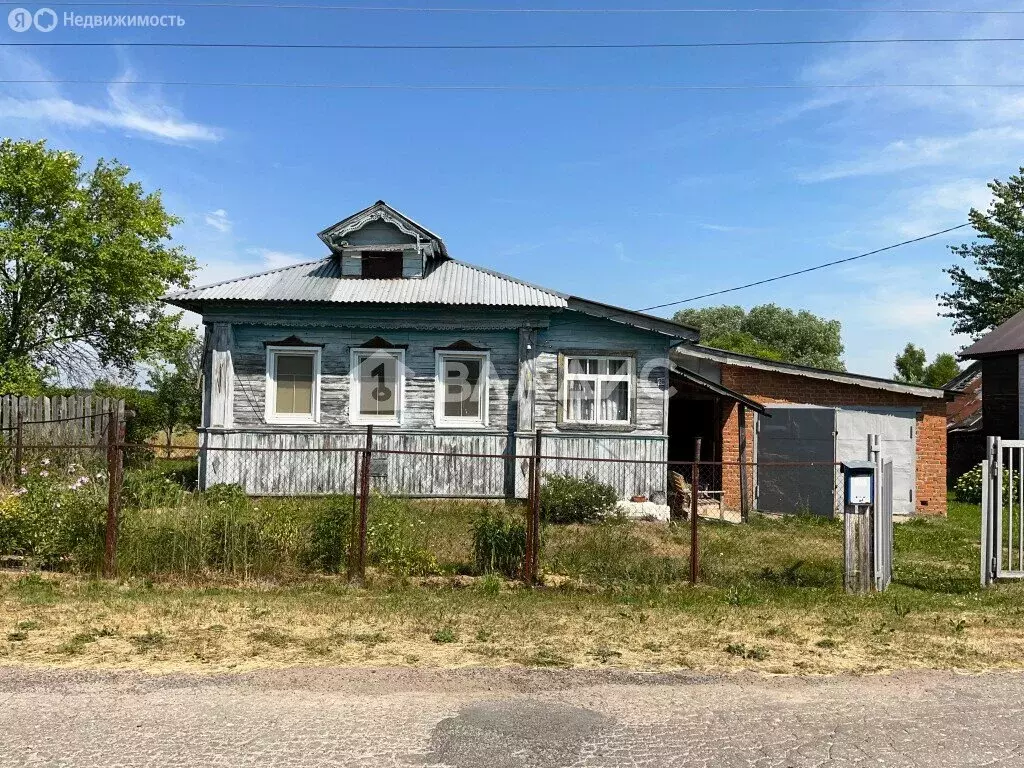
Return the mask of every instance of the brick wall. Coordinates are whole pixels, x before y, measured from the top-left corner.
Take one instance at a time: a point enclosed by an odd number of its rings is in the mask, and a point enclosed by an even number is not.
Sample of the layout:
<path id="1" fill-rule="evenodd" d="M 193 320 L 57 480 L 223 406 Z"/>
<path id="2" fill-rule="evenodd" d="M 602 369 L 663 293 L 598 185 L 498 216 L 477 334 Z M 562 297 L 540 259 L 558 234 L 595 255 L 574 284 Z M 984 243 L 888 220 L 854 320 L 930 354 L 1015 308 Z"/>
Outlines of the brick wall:
<path id="1" fill-rule="evenodd" d="M 920 408 L 923 416 L 919 416 L 917 436 L 916 510 L 919 514 L 946 515 L 946 402 L 941 399 L 929 399 L 802 376 L 722 364 L 721 369 L 721 384 L 762 404 L 785 403 L 827 406 L 897 406 Z M 738 406 L 723 407 L 722 443 L 723 461 L 737 461 L 739 457 Z M 723 467 L 723 488 L 726 504 L 739 508 L 739 469 L 736 465 Z M 747 424 L 748 461 L 753 461 L 753 419 L 748 415 Z"/>

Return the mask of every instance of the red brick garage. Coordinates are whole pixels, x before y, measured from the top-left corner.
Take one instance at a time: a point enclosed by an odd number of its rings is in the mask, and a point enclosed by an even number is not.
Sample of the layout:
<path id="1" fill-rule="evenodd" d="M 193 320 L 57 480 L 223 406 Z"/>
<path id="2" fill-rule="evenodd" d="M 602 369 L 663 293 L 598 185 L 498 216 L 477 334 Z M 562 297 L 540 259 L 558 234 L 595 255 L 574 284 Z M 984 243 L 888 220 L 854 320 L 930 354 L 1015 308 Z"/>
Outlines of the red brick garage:
<path id="1" fill-rule="evenodd" d="M 852 407 L 910 408 L 916 410 L 916 465 L 914 509 L 917 514 L 945 515 L 946 508 L 946 392 L 940 390 L 854 374 L 840 373 L 776 362 L 698 346 L 678 347 L 672 362 L 715 381 L 723 387 L 749 400 L 763 405 L 792 404 L 838 408 Z M 725 462 L 737 462 L 740 454 L 739 411 L 743 406 L 732 400 L 722 400 L 718 407 L 721 430 L 715 459 Z M 740 473 L 737 465 L 722 468 L 722 488 L 725 504 L 733 509 L 740 506 Z M 747 446 L 754 446 L 754 419 L 747 417 Z M 753 461 L 753 454 L 748 454 L 747 461 Z M 711 456 L 702 452 L 702 457 L 706 460 Z"/>

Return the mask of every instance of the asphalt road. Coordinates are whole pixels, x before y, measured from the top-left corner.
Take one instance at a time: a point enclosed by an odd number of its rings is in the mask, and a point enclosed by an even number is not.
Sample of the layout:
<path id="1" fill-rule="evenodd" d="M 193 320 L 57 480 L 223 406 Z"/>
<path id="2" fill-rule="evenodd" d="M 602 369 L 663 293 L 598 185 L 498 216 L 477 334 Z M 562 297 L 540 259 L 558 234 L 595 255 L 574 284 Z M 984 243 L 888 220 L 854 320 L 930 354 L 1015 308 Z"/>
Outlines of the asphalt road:
<path id="1" fill-rule="evenodd" d="M 483 768 L 585 766 L 887 766 L 986 766 L 1022 766 L 1024 673 L 960 676 L 943 672 L 906 673 L 882 677 L 798 679 L 745 676 L 720 678 L 599 672 L 521 671 L 300 670 L 211 677 L 0 669 L 0 766 L 442 766 Z"/>

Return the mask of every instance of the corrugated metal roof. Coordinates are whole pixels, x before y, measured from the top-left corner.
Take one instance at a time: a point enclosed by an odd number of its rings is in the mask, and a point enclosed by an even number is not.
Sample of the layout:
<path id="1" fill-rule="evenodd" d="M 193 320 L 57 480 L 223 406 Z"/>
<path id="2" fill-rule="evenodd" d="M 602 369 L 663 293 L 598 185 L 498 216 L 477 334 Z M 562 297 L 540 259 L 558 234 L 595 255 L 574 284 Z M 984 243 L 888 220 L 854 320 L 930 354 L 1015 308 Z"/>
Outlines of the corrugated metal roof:
<path id="1" fill-rule="evenodd" d="M 164 297 L 167 302 L 190 310 L 210 301 L 416 304 L 432 304 L 566 308 L 568 298 L 557 292 L 529 284 L 504 275 L 450 259 L 439 261 L 424 278 L 416 279 L 371 279 L 342 277 L 339 261 L 333 256 L 317 261 L 300 264 L 171 294 Z"/>
<path id="2" fill-rule="evenodd" d="M 1008 320 L 959 353 L 960 358 L 972 358 L 1024 351 L 1024 311 L 1016 314 Z"/>

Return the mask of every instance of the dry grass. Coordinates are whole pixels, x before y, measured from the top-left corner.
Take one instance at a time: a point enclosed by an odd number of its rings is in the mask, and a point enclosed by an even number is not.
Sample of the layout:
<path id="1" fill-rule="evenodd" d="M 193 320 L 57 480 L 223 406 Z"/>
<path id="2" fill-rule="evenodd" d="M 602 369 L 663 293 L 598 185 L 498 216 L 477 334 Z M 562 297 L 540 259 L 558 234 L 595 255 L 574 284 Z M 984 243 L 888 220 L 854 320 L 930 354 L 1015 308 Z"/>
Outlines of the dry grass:
<path id="1" fill-rule="evenodd" d="M 76 576 L 0 573 L 0 663 L 155 670 L 236 670 L 297 665 L 366 666 L 492 666 L 509 665 L 721 670 L 752 668 L 773 673 L 867 672 L 918 667 L 976 670 L 1024 667 L 1024 585 L 1010 584 L 982 591 L 977 588 L 976 509 L 958 505 L 947 520 L 912 523 L 897 528 L 895 583 L 889 592 L 861 599 L 842 594 L 839 525 L 812 520 L 756 521 L 741 527 L 702 522 L 702 586 L 686 586 L 687 533 L 671 525 L 633 524 L 548 528 L 545 541 L 546 587 L 532 591 L 488 577 L 444 576 L 408 580 L 375 573 L 365 588 L 351 588 L 335 577 L 309 577 L 297 582 L 157 581 L 98 582 Z M 429 545 L 441 562 L 464 562 L 469 513 L 458 509 L 436 525 Z M 429 518 L 453 507 L 440 505 L 421 510 Z"/>

